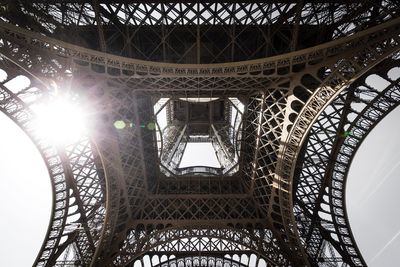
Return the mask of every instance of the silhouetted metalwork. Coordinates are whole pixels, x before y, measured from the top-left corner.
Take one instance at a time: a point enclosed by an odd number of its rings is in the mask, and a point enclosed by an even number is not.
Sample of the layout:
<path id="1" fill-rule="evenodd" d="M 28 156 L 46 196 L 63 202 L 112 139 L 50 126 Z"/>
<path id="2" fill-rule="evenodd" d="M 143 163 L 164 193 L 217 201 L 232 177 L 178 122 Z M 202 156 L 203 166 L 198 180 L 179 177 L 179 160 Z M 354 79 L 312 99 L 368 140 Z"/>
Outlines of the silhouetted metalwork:
<path id="1" fill-rule="evenodd" d="M 346 212 L 345 187 L 349 167 L 356 151 L 371 129 L 399 104 L 400 7 L 398 1 L 228 1 L 221 3 L 214 1 L 137 1 L 23 0 L 3 2 L 0 8 L 0 67 L 8 76 L 0 83 L 0 110 L 13 119 L 34 141 L 47 164 L 53 188 L 53 212 L 46 238 L 34 266 L 332 266 L 366 266 L 352 235 Z M 56 145 L 39 135 L 33 124 L 36 117 L 35 104 L 55 99 L 54 87 L 60 95 L 67 95 L 87 109 L 88 132 L 70 144 Z M 198 166 L 181 167 L 181 162 L 188 145 L 193 143 L 209 143 L 213 148 L 220 167 Z M 28 77 L 32 84 L 19 91 L 7 87 L 7 82 L 20 75 Z"/>

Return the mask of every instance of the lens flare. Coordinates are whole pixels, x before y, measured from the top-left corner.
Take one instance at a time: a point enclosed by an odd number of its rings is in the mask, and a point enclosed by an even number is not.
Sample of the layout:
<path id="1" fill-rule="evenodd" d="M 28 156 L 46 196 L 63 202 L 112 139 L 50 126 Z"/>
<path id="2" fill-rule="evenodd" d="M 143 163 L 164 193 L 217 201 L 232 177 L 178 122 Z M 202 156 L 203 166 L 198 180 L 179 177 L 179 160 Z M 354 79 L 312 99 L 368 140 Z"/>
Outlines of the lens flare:
<path id="1" fill-rule="evenodd" d="M 84 119 L 84 113 L 78 105 L 65 99 L 58 99 L 49 103 L 40 105 L 36 109 L 36 115 L 35 126 L 40 136 L 55 144 L 66 144 L 76 142 L 85 134 L 86 130 Z"/>

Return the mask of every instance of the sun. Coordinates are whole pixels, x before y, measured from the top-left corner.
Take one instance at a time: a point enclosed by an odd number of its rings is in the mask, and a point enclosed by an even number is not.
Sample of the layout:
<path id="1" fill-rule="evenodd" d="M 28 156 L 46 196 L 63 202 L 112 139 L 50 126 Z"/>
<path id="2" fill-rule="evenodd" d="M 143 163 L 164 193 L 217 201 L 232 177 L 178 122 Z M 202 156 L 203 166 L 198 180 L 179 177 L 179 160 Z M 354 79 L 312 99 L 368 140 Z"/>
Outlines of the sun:
<path id="1" fill-rule="evenodd" d="M 59 97 L 45 103 L 43 103 L 37 106 L 35 112 L 36 117 L 35 122 L 35 128 L 40 136 L 50 142 L 56 145 L 67 145 L 76 142 L 86 134 L 87 134 L 87 129 L 84 117 L 85 117 L 85 113 L 76 101 L 74 101 L 70 98 L 64 97 Z"/>

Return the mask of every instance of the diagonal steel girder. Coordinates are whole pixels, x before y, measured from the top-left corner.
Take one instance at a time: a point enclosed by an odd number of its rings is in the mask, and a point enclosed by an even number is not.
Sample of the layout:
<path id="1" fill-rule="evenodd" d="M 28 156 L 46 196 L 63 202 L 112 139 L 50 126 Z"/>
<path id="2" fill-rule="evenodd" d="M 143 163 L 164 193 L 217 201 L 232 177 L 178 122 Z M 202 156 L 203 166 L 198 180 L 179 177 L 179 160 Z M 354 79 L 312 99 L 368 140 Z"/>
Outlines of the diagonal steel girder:
<path id="1" fill-rule="evenodd" d="M 399 49 L 399 18 L 386 23 L 351 36 L 304 51 L 298 51 L 281 57 L 241 63 L 233 63 L 229 66 L 209 66 L 205 65 L 183 66 L 171 64 L 167 66 L 115 57 L 100 53 L 61 43 L 44 36 L 37 35 L 3 24 L 1 26 L 4 40 L 11 40 L 21 46 L 32 48 L 32 51 L 40 51 L 47 56 L 63 56 L 59 61 L 67 64 L 64 59 L 85 61 L 91 68 L 86 72 L 108 80 L 110 76 L 92 70 L 94 65 L 105 64 L 105 70 L 113 69 L 122 70 L 126 65 L 123 61 L 130 61 L 129 70 L 134 71 L 129 80 L 153 78 L 155 71 L 162 82 L 164 78 L 177 77 L 182 79 L 194 77 L 236 77 L 240 74 L 255 76 L 261 71 L 273 69 L 274 73 L 265 77 L 283 76 L 291 82 L 279 97 L 281 105 L 275 109 L 267 100 L 275 90 L 275 85 L 267 85 L 271 89 L 260 92 L 261 87 L 249 93 L 252 100 L 259 103 L 255 106 L 256 115 L 252 134 L 257 139 L 249 178 L 250 192 L 258 204 L 260 210 L 266 214 L 268 222 L 286 255 L 293 262 L 300 264 L 308 264 L 308 259 L 301 245 L 292 211 L 292 182 L 296 158 L 300 152 L 300 147 L 317 116 L 340 92 L 369 69 Z M 115 187 L 123 190 L 122 199 L 126 198 L 124 211 L 120 211 L 120 190 L 108 191 L 106 226 L 98 250 L 99 251 L 115 240 L 107 231 L 118 233 L 123 240 L 126 230 L 114 230 L 117 225 L 128 229 L 129 225 L 121 223 L 126 213 L 129 218 L 131 204 L 138 205 L 135 200 L 142 199 L 143 193 L 135 191 L 134 196 L 128 189 L 142 187 L 141 191 L 146 191 L 141 181 L 128 181 L 122 177 L 120 184 Z M 118 140 L 113 139 L 98 143 L 101 156 L 110 162 L 104 164 L 108 189 L 112 188 L 113 172 L 117 176 L 124 176 L 119 167 L 124 164 L 117 155 Z M 19 56 L 3 42 L 1 52 L 10 57 Z M 107 97 L 112 96 L 112 102 L 121 103 L 115 93 L 119 91 L 117 87 L 106 93 Z M 267 138 L 271 133 L 278 141 L 279 149 L 268 146 L 271 140 Z M 310 83 L 301 81 L 307 75 L 311 76 L 318 83 L 315 89 Z M 303 64 L 307 66 L 300 72 L 295 73 L 291 70 L 294 64 Z M 265 155 L 270 152 L 276 156 L 268 159 L 269 164 L 263 165 Z M 133 148 L 140 153 L 143 149 L 139 141 Z M 268 171 L 269 176 L 256 171 L 259 169 Z M 280 69 L 290 69 L 287 73 L 279 74 Z M 273 118 L 275 114 L 282 114 L 283 118 Z M 138 138 L 135 133 L 125 138 Z M 271 123 L 279 126 L 270 127 Z M 269 127 L 273 130 L 264 132 Z M 321 76 L 320 70 L 325 70 Z M 123 187 L 126 182 L 129 187 Z M 34 67 L 27 65 L 27 69 Z M 117 207 L 118 212 L 112 210 Z M 106 143 L 112 143 L 109 147 Z"/>

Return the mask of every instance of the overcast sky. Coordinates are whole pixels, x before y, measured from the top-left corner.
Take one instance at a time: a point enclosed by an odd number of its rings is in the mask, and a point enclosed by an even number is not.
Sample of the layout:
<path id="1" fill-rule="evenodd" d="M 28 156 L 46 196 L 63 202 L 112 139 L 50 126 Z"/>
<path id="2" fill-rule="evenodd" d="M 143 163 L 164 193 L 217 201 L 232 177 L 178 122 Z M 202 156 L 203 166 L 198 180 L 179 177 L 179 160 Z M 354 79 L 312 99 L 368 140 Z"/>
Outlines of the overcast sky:
<path id="1" fill-rule="evenodd" d="M 361 146 L 355 157 L 350 169 L 346 193 L 348 214 L 354 236 L 363 255 L 366 261 L 369 266 L 400 266 L 400 207 L 400 127 L 400 107 L 392 112 L 370 133 Z"/>
<path id="2" fill-rule="evenodd" d="M 1 218 L 0 223 L 0 266 L 9 267 L 18 267 L 31 266 L 35 259 L 45 237 L 50 217 L 52 198 L 50 179 L 45 165 L 38 151 L 26 134 L 12 121 L 0 111 L 0 214 Z"/>

